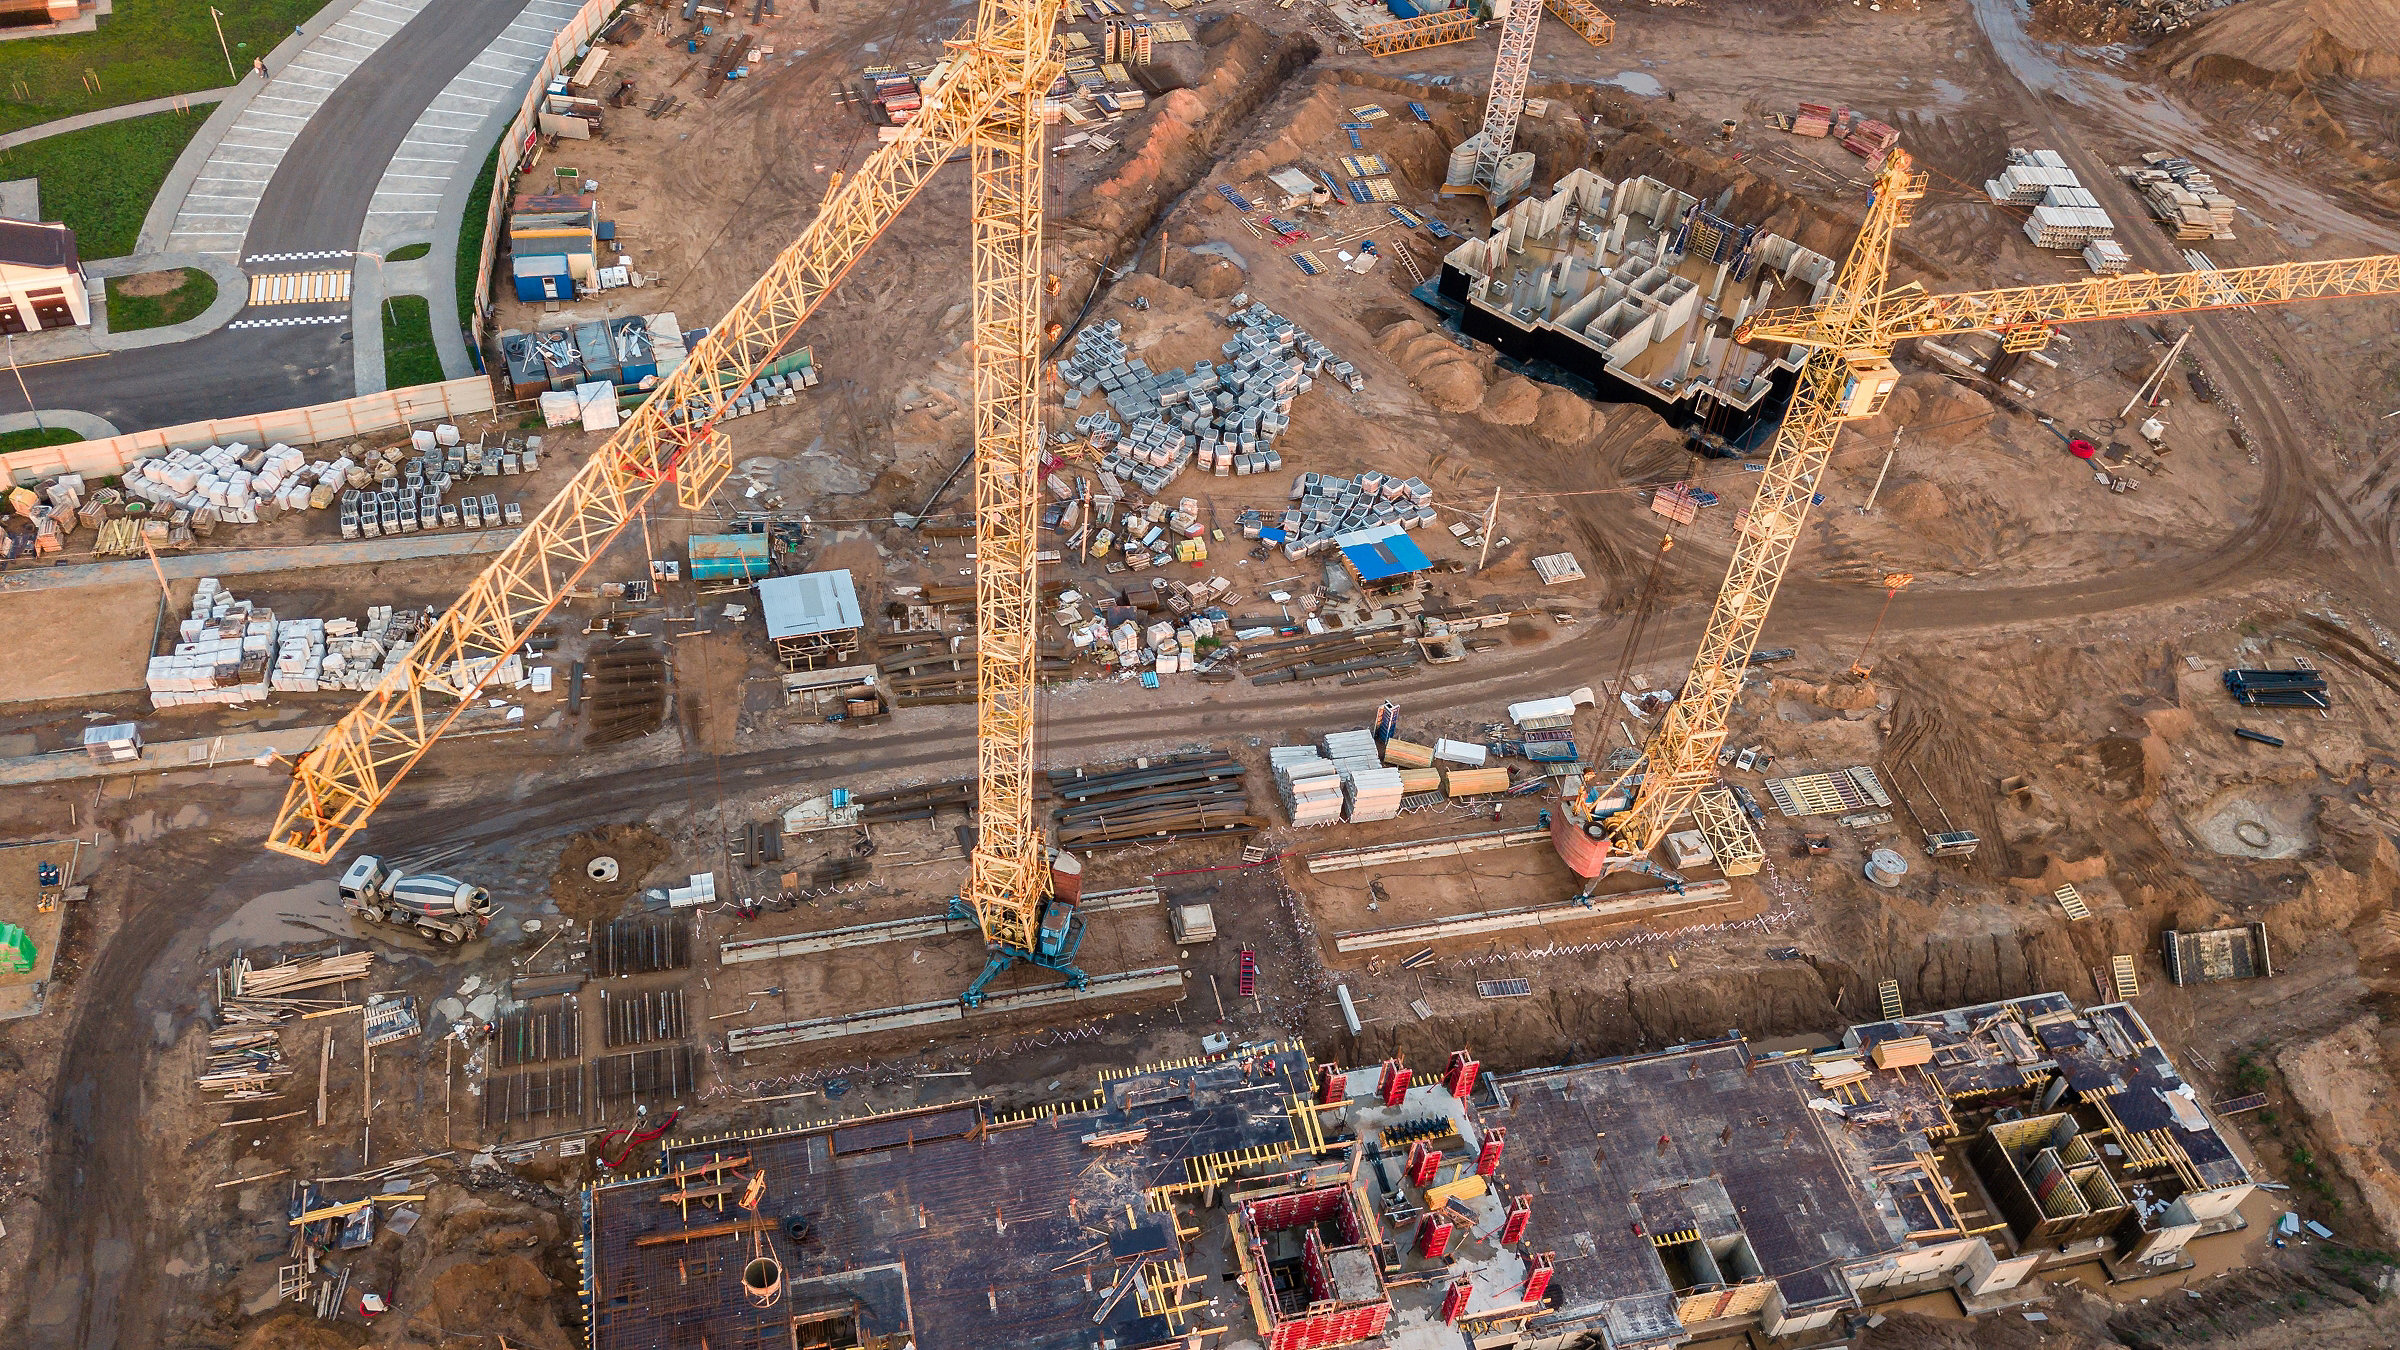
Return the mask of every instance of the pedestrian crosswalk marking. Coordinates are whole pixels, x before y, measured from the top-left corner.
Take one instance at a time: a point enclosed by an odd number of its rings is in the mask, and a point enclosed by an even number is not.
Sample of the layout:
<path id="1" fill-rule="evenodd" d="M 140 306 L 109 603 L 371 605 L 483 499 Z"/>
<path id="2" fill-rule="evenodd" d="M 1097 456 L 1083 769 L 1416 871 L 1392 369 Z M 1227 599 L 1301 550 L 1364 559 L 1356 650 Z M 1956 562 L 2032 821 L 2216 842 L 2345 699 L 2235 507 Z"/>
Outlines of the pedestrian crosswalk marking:
<path id="1" fill-rule="evenodd" d="M 248 303 L 253 306 L 289 304 L 318 304 L 346 302 L 350 297 L 351 273 L 345 270 L 263 274 L 252 277 Z"/>
<path id="2" fill-rule="evenodd" d="M 279 262 L 314 261 L 351 258 L 354 254 L 350 250 L 329 249 L 325 250 L 268 253 L 249 256 L 243 259 L 244 264 Z M 263 188 L 263 182 L 252 184 Z M 254 180 L 229 180 L 249 182 Z"/>
<path id="3" fill-rule="evenodd" d="M 273 328 L 295 326 L 333 324 L 347 322 L 350 317 L 347 313 L 321 315 L 291 316 L 273 318 L 237 320 L 225 325 L 230 330 Z"/>

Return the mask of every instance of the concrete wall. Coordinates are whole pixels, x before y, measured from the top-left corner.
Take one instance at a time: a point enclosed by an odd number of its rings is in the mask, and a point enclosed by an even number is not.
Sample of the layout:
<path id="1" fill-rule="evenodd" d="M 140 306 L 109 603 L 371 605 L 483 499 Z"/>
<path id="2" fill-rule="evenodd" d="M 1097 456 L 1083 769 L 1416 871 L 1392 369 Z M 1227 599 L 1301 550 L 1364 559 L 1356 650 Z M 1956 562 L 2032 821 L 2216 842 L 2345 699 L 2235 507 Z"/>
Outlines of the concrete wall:
<path id="1" fill-rule="evenodd" d="M 491 381 L 476 374 L 456 380 L 365 395 L 340 402 L 268 413 L 224 418 L 88 441 L 0 454 L 0 467 L 10 485 L 70 472 L 100 477 L 119 476 L 134 460 L 177 447 L 190 447 L 238 441 L 258 446 L 280 442 L 296 445 L 345 438 L 490 411 L 495 407 Z"/>

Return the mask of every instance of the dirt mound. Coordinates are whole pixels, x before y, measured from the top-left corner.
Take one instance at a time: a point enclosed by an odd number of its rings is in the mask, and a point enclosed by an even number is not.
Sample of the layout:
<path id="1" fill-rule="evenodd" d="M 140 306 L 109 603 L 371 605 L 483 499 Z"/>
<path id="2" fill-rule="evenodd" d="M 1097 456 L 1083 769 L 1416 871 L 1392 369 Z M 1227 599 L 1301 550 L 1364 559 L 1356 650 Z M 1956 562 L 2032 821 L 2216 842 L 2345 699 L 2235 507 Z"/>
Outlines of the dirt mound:
<path id="1" fill-rule="evenodd" d="M 1382 329 L 1375 343 L 1434 404 L 1445 412 L 1462 413 L 1478 410 L 1486 391 L 1483 373 L 1472 357 L 1447 337 L 1414 320 L 1404 320 Z"/>
<path id="2" fill-rule="evenodd" d="M 1508 375 L 1495 382 L 1485 394 L 1480 414 L 1485 420 L 1503 426 L 1525 426 L 1535 421 L 1542 401 L 1542 388 L 1523 376 Z"/>
<path id="3" fill-rule="evenodd" d="M 550 881 L 550 893 L 562 912 L 588 926 L 617 917 L 625 903 L 639 891 L 643 877 L 667 859 L 670 849 L 667 841 L 645 825 L 629 824 L 606 827 L 570 840 Z M 602 855 L 615 859 L 618 870 L 614 881 L 600 881 L 589 876 L 587 866 Z"/>
<path id="4" fill-rule="evenodd" d="M 2220 10 L 2164 45 L 2160 53 L 2170 74 L 2204 80 L 2231 80 L 2272 86 L 2284 81 L 2287 93 L 2323 77 L 2400 82 L 2400 0 L 2252 0 Z"/>
<path id="5" fill-rule="evenodd" d="M 2393 153 L 2395 127 L 2400 127 L 2400 0 L 2250 0 L 2224 9 L 2164 43 L 2155 51 L 2166 76 L 2193 82 L 2196 101 L 2224 117 L 2281 132 L 2286 152 L 2305 149 L 2303 138 L 2349 161 L 2358 171 L 2358 190 L 2387 206 L 2400 206 L 2400 157 Z M 2287 97 L 2288 109 L 2259 109 L 2249 104 L 2256 89 Z"/>
<path id="6" fill-rule="evenodd" d="M 1598 413 L 1593 404 L 1568 390 L 1546 385 L 1541 391 L 1539 408 L 1533 425 L 1536 433 L 1550 443 L 1562 446 L 1577 446 L 1590 439 L 1598 423 Z"/>
<path id="7" fill-rule="evenodd" d="M 508 1344 L 532 1350 L 572 1350 L 576 1340 L 562 1327 L 551 1301 L 560 1286 L 527 1257 L 513 1254 L 484 1261 L 461 1262 L 443 1269 L 424 1287 L 404 1290 L 399 1310 L 412 1337 L 439 1345 L 479 1343 L 460 1339 L 466 1336 L 504 1336 Z"/>
<path id="8" fill-rule="evenodd" d="M 1887 489 L 1880 506 L 1894 518 L 1912 523 L 1941 519 L 1950 513 L 1950 505 L 1944 492 L 1934 482 L 1919 479 Z"/>

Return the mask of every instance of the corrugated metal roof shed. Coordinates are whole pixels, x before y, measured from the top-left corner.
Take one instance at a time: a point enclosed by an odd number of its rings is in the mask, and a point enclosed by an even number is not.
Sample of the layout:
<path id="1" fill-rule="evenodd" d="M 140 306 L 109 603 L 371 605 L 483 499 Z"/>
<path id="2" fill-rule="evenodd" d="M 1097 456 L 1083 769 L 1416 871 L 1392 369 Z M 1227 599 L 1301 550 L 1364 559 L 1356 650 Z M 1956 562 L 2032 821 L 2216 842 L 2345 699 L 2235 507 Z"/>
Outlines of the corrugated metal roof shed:
<path id="1" fill-rule="evenodd" d="M 757 585 L 762 613 L 771 639 L 777 640 L 858 629 L 864 625 L 851 573 L 847 569 L 770 578 Z"/>

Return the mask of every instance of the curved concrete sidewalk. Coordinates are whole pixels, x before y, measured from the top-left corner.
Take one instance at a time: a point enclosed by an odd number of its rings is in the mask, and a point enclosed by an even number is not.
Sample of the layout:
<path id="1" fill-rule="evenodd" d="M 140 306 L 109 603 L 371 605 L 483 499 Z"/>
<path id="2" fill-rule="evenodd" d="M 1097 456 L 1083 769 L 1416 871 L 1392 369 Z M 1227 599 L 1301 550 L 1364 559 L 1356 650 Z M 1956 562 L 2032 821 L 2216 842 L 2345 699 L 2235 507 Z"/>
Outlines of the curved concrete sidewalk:
<path id="1" fill-rule="evenodd" d="M 0 136 L 0 151 L 54 136 L 122 120 L 198 105 L 221 102 L 236 92 L 234 87 L 228 86 L 185 94 L 167 96 L 71 116 L 9 133 Z"/>
<path id="2" fill-rule="evenodd" d="M 61 409 L 43 411 L 39 413 L 17 413 L 0 415 L 0 434 L 39 427 L 62 428 L 76 432 L 86 441 L 104 439 L 120 434 L 114 424 L 103 418 L 81 411 Z"/>
<path id="3" fill-rule="evenodd" d="M 143 250 L 208 253 L 237 258 L 251 218 L 287 148 L 315 111 L 352 71 L 416 15 L 426 0 L 334 0 L 267 57 L 268 78 L 246 75 L 179 158 L 146 217 L 141 241 Z"/>
<path id="4" fill-rule="evenodd" d="M 423 261 L 357 269 L 354 281 L 355 378 L 360 395 L 386 389 L 380 323 L 372 313 L 382 297 L 415 293 L 428 299 L 430 325 L 446 378 L 459 378 L 473 371 L 455 295 L 459 225 L 483 163 L 520 108 L 556 36 L 582 8 L 565 0 L 532 0 L 482 54 L 462 69 L 420 115 L 375 190 L 357 248 L 363 253 L 386 252 L 413 242 L 430 242 L 433 251 Z"/>

